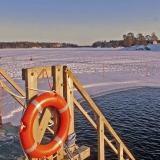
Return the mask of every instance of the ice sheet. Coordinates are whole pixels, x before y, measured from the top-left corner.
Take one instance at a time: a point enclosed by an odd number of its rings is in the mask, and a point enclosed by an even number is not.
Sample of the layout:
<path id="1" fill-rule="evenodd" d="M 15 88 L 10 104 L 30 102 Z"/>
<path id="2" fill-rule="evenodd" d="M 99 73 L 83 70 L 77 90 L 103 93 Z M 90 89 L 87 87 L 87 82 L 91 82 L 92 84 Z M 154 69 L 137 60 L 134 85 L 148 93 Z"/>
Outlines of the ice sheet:
<path id="1" fill-rule="evenodd" d="M 95 96 L 127 88 L 146 86 L 159 87 L 160 85 L 160 51 L 121 51 L 117 49 L 105 49 L 98 48 L 94 49 L 90 48 L 82 48 L 76 49 L 68 48 L 66 49 L 1 49 L 0 52 L 1 59 L 0 60 L 0 67 L 12 77 L 23 90 L 25 90 L 25 85 L 23 80 L 21 80 L 22 68 L 25 68 L 43 66 L 67 65 L 77 77 L 83 86 L 87 91 L 90 95 Z M 12 96 L 5 91 L 5 96 L 2 102 L 2 117 L 4 123 L 11 122 L 15 125 L 19 125 L 22 114 L 23 109 L 12 97 Z M 48 83 L 46 79 L 42 79 L 38 84 L 39 89 L 44 89 L 49 90 Z M 76 99 L 82 99 L 75 89 L 75 95 Z M 4 83 L 11 87 L 5 80 Z M 32 56 L 33 60 L 29 61 Z M 15 90 L 12 91 L 17 94 Z M 0 94 L 1 97 L 1 91 Z"/>

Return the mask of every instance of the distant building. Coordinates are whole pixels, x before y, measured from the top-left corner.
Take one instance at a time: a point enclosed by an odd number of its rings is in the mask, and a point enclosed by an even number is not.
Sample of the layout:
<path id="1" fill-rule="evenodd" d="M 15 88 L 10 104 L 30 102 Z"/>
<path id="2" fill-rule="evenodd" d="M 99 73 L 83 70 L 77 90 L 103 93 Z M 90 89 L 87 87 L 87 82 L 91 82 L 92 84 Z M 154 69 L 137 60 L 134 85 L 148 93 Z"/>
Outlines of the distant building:
<path id="1" fill-rule="evenodd" d="M 56 45 L 57 48 L 62 47 L 62 44 L 59 43 L 57 44 Z"/>
<path id="2" fill-rule="evenodd" d="M 153 41 L 153 44 L 157 44 L 157 41 Z"/>
<path id="3" fill-rule="evenodd" d="M 157 44 L 157 41 L 155 40 L 148 40 L 147 43 L 150 44 Z"/>

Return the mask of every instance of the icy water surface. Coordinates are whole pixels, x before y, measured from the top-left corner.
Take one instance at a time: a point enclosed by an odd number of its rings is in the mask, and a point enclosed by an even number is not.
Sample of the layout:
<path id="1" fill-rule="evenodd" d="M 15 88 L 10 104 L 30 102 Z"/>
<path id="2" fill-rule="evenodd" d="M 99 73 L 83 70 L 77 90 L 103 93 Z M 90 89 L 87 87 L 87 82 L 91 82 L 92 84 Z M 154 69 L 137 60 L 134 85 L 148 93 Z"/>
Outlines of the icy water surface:
<path id="1" fill-rule="evenodd" d="M 115 93 L 95 98 L 94 99 L 95 102 L 99 107 L 102 112 L 108 120 L 109 122 L 134 156 L 138 160 L 160 160 L 160 89 L 152 88 L 140 88 L 142 89 L 131 90 Z M 90 160 L 97 159 L 97 144 L 96 133 L 90 124 L 84 119 L 82 115 L 76 113 L 76 120 L 75 125 L 77 134 L 78 144 L 91 146 L 91 155 Z M 110 151 L 108 146 L 106 146 L 106 159 L 112 160 L 117 159 L 113 152 Z M 88 107 L 85 101 L 81 105 L 88 111 Z M 106 130 L 106 134 L 111 141 L 113 139 Z M 94 120 L 94 115 L 90 114 Z"/>
<path id="2" fill-rule="evenodd" d="M 117 133 L 137 160 L 159 160 L 160 158 L 160 104 L 160 88 L 142 88 L 140 89 L 130 90 L 106 95 L 99 97 L 94 98 L 95 103 L 99 106 L 100 109 L 113 127 Z M 16 159 L 23 154 L 19 141 L 18 136 L 18 127 L 14 127 L 8 124 L 6 124 L 0 131 L 0 160 Z M 83 117 L 79 112 L 75 112 L 75 125 L 77 137 L 77 145 L 86 145 L 91 147 L 91 157 L 87 160 L 97 160 L 97 138 L 96 133 L 92 127 Z M 109 150 L 108 146 L 106 146 L 106 159 L 112 160 L 117 159 L 113 152 Z M 85 101 L 81 104 L 86 110 L 90 110 L 89 109 Z M 107 136 L 111 139 L 113 138 L 105 131 Z M 90 115 L 94 118 L 94 116 L 90 111 Z"/>
<path id="3" fill-rule="evenodd" d="M 22 156 L 23 154 L 23 150 L 22 152 L 21 146 L 19 141 L 19 137 L 18 133 L 19 127 L 12 126 L 10 123 L 6 123 L 8 124 L 4 124 L 2 129 L 0 129 L 0 160 L 15 160 L 19 158 L 21 154 Z"/>

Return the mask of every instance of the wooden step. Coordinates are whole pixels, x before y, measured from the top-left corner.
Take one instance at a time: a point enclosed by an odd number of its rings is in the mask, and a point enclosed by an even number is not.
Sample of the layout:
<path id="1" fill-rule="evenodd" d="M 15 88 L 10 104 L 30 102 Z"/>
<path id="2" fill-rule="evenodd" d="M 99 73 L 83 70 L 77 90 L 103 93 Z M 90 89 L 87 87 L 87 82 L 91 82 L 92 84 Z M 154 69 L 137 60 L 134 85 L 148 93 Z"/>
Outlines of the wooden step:
<path id="1" fill-rule="evenodd" d="M 80 153 L 81 154 L 81 158 L 84 159 L 85 159 L 90 156 L 90 147 L 84 146 L 82 146 L 78 148 L 79 152 L 78 154 L 78 152 L 75 150 L 72 154 L 72 155 L 74 158 L 74 160 L 80 160 L 80 155 L 79 154 Z M 62 160 L 70 160 L 68 156 L 69 155 L 65 155 L 64 159 Z"/>

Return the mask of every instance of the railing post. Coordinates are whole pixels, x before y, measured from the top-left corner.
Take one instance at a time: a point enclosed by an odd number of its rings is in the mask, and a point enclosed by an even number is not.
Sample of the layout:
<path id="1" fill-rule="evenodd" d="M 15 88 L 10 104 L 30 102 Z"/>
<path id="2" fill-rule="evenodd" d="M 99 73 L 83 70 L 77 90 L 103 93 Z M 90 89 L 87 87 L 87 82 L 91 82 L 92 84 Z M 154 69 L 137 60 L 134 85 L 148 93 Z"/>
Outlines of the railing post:
<path id="1" fill-rule="evenodd" d="M 97 127 L 98 141 L 98 160 L 105 160 L 105 156 L 104 145 L 104 125 L 103 120 L 101 115 L 100 115 L 98 116 L 97 117 Z"/>
<path id="2" fill-rule="evenodd" d="M 2 102 L 0 100 L 0 129 L 2 126 Z"/>
<path id="3" fill-rule="evenodd" d="M 122 143 L 118 143 L 118 160 L 124 160 L 123 155 L 123 148 L 121 144 Z"/>
<path id="4" fill-rule="evenodd" d="M 37 78 L 39 74 L 42 70 L 44 68 L 32 68 L 30 69 L 24 69 L 22 70 L 23 74 L 23 79 L 25 80 L 26 84 L 26 101 L 27 105 L 36 97 L 38 93 L 36 89 L 37 89 Z M 42 114 L 43 116 L 39 120 L 38 115 L 35 119 L 33 126 L 33 132 L 34 138 L 36 142 L 40 143 L 42 139 L 46 129 L 48 125 L 48 122 L 51 117 L 51 113 L 52 113 L 50 109 L 48 108 L 46 108 Z M 33 158 L 29 156 L 29 160 L 38 160 L 38 158 Z M 50 67 L 48 69 L 50 72 Z M 33 88 L 34 90 L 30 89 Z M 53 156 L 48 157 L 50 158 Z"/>
<path id="5" fill-rule="evenodd" d="M 2 126 L 2 101 L 3 97 L 1 98 L 0 96 L 0 129 Z M 1 82 L 1 78 L 0 80 L 0 87 L 2 90 L 2 94 L 3 94 L 3 90 Z M 0 76 L 1 76 L 1 75 L 0 74 Z M 2 95 L 2 96 L 3 96 L 4 95 Z"/>
<path id="6" fill-rule="evenodd" d="M 73 100 L 74 94 L 73 89 L 74 85 L 73 87 L 73 81 L 67 73 L 65 72 L 66 66 L 62 67 L 64 68 L 63 76 L 64 90 L 64 98 L 66 99 L 67 103 L 69 106 L 71 119 L 70 122 L 70 127 L 68 135 L 72 134 L 74 131 L 74 105 Z"/>
<path id="7" fill-rule="evenodd" d="M 34 70 L 30 70 L 26 69 L 24 71 L 25 78 L 26 88 L 26 101 L 27 107 L 29 103 L 36 97 L 37 93 L 37 91 L 30 90 L 29 88 L 32 88 L 37 89 L 37 78 L 35 73 Z M 36 118 L 34 122 L 33 129 L 34 133 L 33 131 L 34 137 L 37 141 L 38 139 L 38 135 L 37 137 L 39 129 L 38 127 L 39 125 L 39 121 L 37 117 Z M 38 160 L 38 158 L 35 158 L 29 157 L 29 160 Z"/>
<path id="8" fill-rule="evenodd" d="M 59 66 L 61 65 L 57 66 L 53 66 L 52 68 L 53 76 L 53 89 L 59 94 L 63 97 L 63 66 Z M 58 131 L 60 123 L 59 114 L 59 113 L 55 108 L 54 110 L 54 135 L 56 135 Z M 58 155 L 56 155 L 58 156 L 53 159 L 55 160 L 60 160 L 64 158 L 64 155 L 63 148 L 62 148 Z"/>

